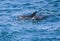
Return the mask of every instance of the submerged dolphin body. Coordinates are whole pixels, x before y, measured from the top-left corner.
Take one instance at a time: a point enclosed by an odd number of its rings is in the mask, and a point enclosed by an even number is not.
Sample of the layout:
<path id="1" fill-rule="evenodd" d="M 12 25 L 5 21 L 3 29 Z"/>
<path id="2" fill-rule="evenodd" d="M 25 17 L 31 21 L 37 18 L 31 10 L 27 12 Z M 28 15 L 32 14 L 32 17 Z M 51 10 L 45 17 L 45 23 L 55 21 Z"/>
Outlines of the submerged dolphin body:
<path id="1" fill-rule="evenodd" d="M 46 18 L 48 16 L 42 16 L 44 15 L 40 16 L 36 15 L 37 12 L 33 12 L 32 15 L 27 16 L 29 15 L 24 16 L 26 15 L 20 16 L 18 16 L 18 19 L 21 20 L 31 19 L 34 20 L 41 20 Z"/>

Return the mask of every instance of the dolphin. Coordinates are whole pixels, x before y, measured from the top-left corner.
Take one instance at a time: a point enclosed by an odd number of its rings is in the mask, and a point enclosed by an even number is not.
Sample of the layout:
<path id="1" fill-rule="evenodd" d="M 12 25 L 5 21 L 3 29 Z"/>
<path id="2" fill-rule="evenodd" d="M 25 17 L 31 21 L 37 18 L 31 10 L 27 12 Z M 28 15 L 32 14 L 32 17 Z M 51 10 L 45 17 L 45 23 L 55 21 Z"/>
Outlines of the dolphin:
<path id="1" fill-rule="evenodd" d="M 40 15 L 40 16 L 35 14 L 37 14 L 37 11 L 36 11 L 34 12 L 30 15 L 26 15 L 18 16 L 18 19 L 21 20 L 25 20 L 29 19 L 36 20 L 41 20 L 46 18 L 48 16 Z"/>

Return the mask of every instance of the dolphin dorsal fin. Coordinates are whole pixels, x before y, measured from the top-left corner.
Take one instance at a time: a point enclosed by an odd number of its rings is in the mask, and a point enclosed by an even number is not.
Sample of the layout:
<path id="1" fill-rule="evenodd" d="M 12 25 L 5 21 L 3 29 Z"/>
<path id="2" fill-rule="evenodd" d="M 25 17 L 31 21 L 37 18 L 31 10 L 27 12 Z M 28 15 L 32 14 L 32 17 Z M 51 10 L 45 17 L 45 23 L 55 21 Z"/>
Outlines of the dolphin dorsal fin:
<path id="1" fill-rule="evenodd" d="M 31 17 L 34 17 L 36 15 L 37 11 L 36 11 L 32 13 Z"/>

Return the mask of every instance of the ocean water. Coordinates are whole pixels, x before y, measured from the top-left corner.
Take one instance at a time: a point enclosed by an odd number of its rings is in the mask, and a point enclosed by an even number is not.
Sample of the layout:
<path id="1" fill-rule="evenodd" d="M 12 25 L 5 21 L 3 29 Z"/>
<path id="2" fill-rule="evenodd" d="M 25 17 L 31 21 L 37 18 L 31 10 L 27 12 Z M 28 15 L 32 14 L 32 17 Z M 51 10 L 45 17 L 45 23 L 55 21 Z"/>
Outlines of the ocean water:
<path id="1" fill-rule="evenodd" d="M 60 0 L 0 0 L 0 41 L 60 41 Z M 29 15 L 33 13 L 34 11 L 38 11 L 37 15 L 42 15 L 40 14 L 44 15 L 48 15 L 49 17 L 46 19 L 40 21 L 26 20 L 19 20 L 16 18 L 20 15 Z"/>

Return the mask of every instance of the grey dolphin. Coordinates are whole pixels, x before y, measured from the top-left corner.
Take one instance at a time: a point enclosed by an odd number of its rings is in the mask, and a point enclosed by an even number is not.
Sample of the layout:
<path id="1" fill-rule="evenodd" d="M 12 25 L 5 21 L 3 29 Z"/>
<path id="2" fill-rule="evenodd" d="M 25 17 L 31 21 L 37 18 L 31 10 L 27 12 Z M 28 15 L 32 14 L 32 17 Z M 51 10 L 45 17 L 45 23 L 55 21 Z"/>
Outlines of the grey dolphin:
<path id="1" fill-rule="evenodd" d="M 34 12 L 30 15 L 26 15 L 18 16 L 18 19 L 24 20 L 25 19 L 33 19 L 31 18 L 35 16 L 37 12 L 36 11 Z"/>
<path id="2" fill-rule="evenodd" d="M 19 21 L 20 19 L 22 20 L 26 19 L 24 20 L 28 19 L 37 20 L 41 20 L 46 18 L 47 16 L 40 15 L 42 16 L 40 16 L 36 15 L 37 11 L 33 12 L 31 15 L 27 16 L 29 15 L 18 16 Z"/>

